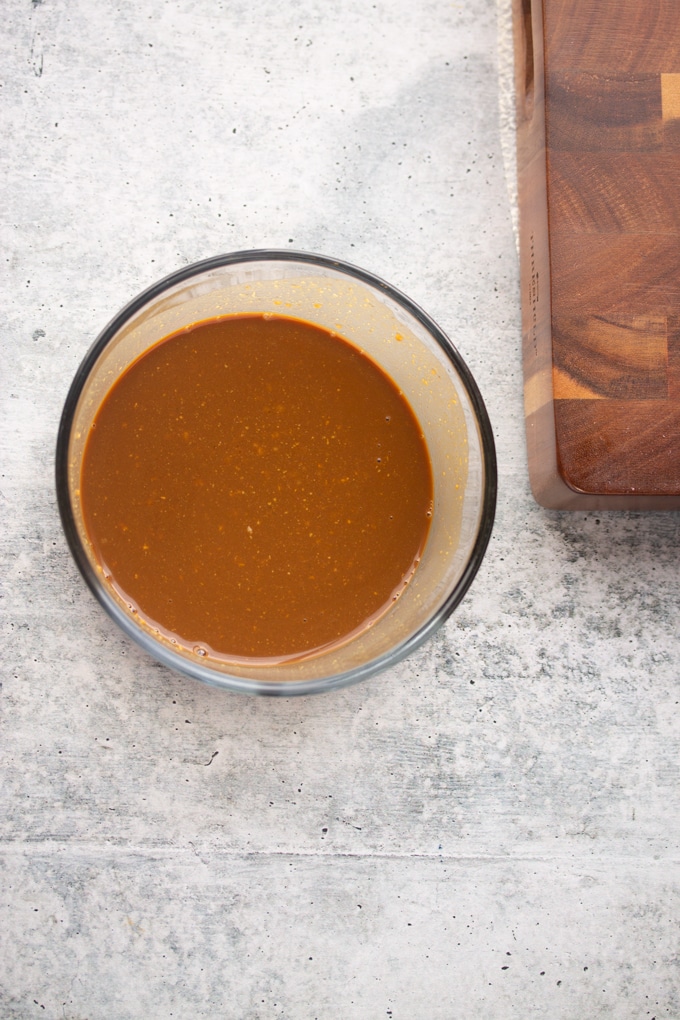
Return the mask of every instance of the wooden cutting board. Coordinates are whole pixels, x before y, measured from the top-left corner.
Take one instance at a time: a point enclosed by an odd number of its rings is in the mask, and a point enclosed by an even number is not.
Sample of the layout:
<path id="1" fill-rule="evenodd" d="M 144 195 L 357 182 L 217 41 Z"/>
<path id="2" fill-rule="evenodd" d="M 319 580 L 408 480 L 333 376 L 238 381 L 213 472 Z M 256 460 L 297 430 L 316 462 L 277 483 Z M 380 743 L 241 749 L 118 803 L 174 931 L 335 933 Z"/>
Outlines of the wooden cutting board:
<path id="1" fill-rule="evenodd" d="M 530 478 L 536 500 L 545 507 L 579 509 L 680 509 L 680 0 L 514 0 L 521 272 L 526 423 Z"/>

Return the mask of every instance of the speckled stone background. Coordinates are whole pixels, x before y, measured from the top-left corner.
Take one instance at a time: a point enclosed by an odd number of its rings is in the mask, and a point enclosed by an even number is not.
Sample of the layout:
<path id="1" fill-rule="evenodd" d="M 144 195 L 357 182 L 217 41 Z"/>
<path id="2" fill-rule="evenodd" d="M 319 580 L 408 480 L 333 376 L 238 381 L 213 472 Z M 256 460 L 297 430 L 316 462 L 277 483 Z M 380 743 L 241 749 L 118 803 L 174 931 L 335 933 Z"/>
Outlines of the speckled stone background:
<path id="1" fill-rule="evenodd" d="M 4 1020 L 124 1020 L 158 1018 L 260 1020 L 659 1019 L 680 1017 L 678 514 L 558 514 L 541 510 L 529 496 L 524 443 L 506 0 L 421 1 L 123 0 L 5 0 L 0 45 L 2 144 L 1 450 L 3 694 L 0 805 L 0 1017 Z M 452 337 L 478 378 L 495 428 L 501 477 L 496 530 L 475 585 L 446 628 L 407 663 L 362 685 L 321 698 L 265 700 L 220 693 L 166 671 L 117 632 L 81 583 L 60 531 L 53 488 L 53 451 L 61 407 L 74 372 L 96 333 L 132 295 L 179 266 L 220 252 L 263 246 L 295 247 L 345 258 L 386 278 L 427 309 Z"/>

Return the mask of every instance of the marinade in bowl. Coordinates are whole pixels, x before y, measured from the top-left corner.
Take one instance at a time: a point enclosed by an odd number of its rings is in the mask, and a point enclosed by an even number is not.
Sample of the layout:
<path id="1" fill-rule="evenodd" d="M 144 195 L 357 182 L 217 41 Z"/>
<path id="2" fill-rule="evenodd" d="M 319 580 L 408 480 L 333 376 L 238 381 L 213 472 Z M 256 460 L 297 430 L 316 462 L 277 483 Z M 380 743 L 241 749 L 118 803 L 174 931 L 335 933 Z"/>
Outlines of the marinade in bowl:
<path id="1" fill-rule="evenodd" d="M 141 294 L 100 334 L 76 376 L 64 408 L 57 449 L 57 489 L 64 530 L 78 567 L 99 601 L 122 628 L 160 661 L 189 675 L 221 687 L 254 693 L 295 694 L 326 690 L 360 680 L 398 661 L 424 641 L 460 602 L 480 563 L 493 523 L 496 477 L 492 434 L 478 389 L 453 345 L 423 311 L 380 279 L 334 259 L 288 252 L 256 251 L 218 257 L 180 271 Z"/>

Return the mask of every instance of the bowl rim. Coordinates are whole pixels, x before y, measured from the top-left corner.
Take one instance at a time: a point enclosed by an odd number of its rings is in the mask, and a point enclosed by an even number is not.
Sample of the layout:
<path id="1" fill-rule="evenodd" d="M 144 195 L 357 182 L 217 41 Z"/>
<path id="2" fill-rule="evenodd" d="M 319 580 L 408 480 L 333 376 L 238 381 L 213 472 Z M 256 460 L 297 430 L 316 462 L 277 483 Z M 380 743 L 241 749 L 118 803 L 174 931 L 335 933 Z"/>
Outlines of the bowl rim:
<path id="1" fill-rule="evenodd" d="M 192 263 L 167 275 L 138 294 L 115 315 L 98 335 L 80 363 L 67 394 L 58 429 L 55 457 L 55 475 L 57 502 L 62 526 L 72 557 L 92 594 L 123 631 L 154 658 L 175 671 L 219 688 L 244 693 L 274 696 L 296 696 L 324 692 L 358 683 L 398 663 L 411 654 L 433 635 L 462 601 L 482 563 L 493 529 L 497 497 L 497 460 L 492 427 L 481 393 L 469 368 L 450 338 L 424 310 L 401 291 L 374 274 L 340 259 L 291 249 L 264 248 L 225 253 Z M 71 505 L 68 478 L 68 452 L 74 416 L 81 393 L 99 356 L 121 327 L 146 304 L 173 286 L 215 269 L 234 264 L 260 262 L 294 262 L 326 268 L 356 279 L 383 293 L 411 314 L 427 331 L 448 357 L 467 393 L 480 435 L 483 466 L 483 494 L 477 535 L 463 572 L 441 605 L 417 631 L 385 653 L 358 667 L 319 679 L 293 680 L 274 680 L 247 678 L 216 670 L 175 653 L 138 626 L 112 599 L 93 568 L 78 534 Z"/>

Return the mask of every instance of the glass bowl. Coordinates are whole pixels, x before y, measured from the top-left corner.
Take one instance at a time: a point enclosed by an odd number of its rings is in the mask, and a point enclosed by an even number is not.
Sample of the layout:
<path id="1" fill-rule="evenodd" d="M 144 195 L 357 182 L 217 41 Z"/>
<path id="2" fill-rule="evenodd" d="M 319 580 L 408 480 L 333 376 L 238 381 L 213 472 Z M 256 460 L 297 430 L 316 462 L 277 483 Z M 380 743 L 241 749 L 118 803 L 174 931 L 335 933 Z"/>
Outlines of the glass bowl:
<path id="1" fill-rule="evenodd" d="M 80 572 L 98 601 L 123 631 L 160 662 L 184 674 L 217 687 L 252 694 L 297 695 L 321 692 L 358 682 L 401 661 L 431 636 L 461 601 L 478 570 L 490 537 L 495 511 L 497 479 L 494 442 L 488 416 L 474 379 L 455 347 L 433 320 L 406 296 L 368 272 L 332 258 L 283 250 L 255 250 L 218 256 L 184 268 L 148 288 L 119 312 L 95 341 L 78 370 L 65 402 L 57 441 L 56 484 L 59 509 L 66 538 Z M 296 659 L 274 662 L 243 659 L 231 661 L 198 654 L 145 623 L 108 580 L 88 537 L 80 499 L 81 470 L 87 437 L 102 402 L 117 379 L 143 353 L 177 331 L 206 320 L 242 314 L 289 316 L 332 331 L 358 348 L 387 374 L 406 398 L 421 426 L 432 467 L 434 502 L 427 542 L 415 574 L 391 608 L 374 624 L 345 642 Z"/>

